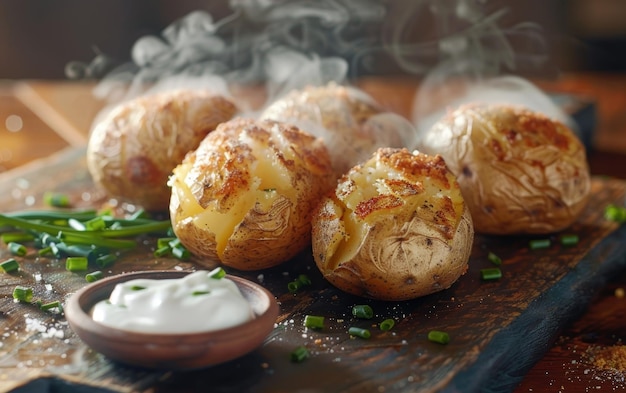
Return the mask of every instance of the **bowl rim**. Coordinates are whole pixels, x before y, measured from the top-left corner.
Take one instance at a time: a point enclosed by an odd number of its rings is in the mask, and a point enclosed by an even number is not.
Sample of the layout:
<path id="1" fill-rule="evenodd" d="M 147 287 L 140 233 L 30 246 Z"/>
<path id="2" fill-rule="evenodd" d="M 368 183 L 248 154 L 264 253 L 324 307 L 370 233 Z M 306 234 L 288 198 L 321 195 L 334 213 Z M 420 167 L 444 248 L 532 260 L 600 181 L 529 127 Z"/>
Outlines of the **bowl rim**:
<path id="1" fill-rule="evenodd" d="M 90 310 L 98 301 L 106 299 L 117 284 L 138 278 L 155 279 L 170 279 L 181 278 L 198 270 L 147 270 L 122 273 L 107 277 L 84 286 L 69 297 L 64 310 L 66 319 L 75 333 L 80 337 L 79 330 L 95 333 L 104 338 L 110 338 L 119 341 L 135 342 L 139 339 L 146 340 L 158 337 L 162 344 L 167 337 L 174 342 L 184 336 L 186 341 L 203 341 L 210 337 L 227 340 L 229 336 L 240 336 L 240 331 L 245 329 L 250 325 L 256 325 L 262 320 L 270 318 L 275 323 L 279 311 L 279 307 L 275 296 L 264 287 L 247 279 L 230 274 L 225 276 L 236 284 L 246 299 L 250 302 L 250 292 L 261 296 L 253 298 L 258 304 L 251 304 L 254 309 L 255 317 L 249 321 L 229 328 L 196 332 L 169 333 L 165 332 L 143 332 L 112 327 L 93 320 L 90 314 Z"/>

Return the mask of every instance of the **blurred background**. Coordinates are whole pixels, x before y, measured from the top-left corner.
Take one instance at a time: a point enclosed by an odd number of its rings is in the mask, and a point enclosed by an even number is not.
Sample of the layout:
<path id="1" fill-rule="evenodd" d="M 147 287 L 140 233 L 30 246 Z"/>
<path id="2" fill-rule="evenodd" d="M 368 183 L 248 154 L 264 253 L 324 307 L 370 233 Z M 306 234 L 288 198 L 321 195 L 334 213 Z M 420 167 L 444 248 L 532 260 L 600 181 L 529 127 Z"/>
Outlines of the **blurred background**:
<path id="1" fill-rule="evenodd" d="M 72 60 L 89 61 L 99 53 L 104 53 L 119 62 L 129 61 L 132 45 L 143 35 L 157 35 L 172 22 L 195 10 L 208 10 L 216 21 L 232 13 L 231 4 L 262 4 L 270 1 L 162 0 L 86 0 L 0 0 L 0 79 L 42 78 L 47 79 L 63 79 L 65 65 Z M 626 72 L 626 0 L 529 0 L 525 1 L 481 0 L 468 0 L 467 4 L 474 3 L 489 10 L 508 9 L 498 23 L 502 26 L 511 26 L 520 23 L 534 23 L 541 28 L 550 62 L 537 69 L 518 71 L 543 74 L 550 76 L 560 72 L 581 71 Z M 432 20 L 423 16 L 415 5 L 424 1 L 389 0 L 384 2 L 391 9 L 384 26 L 376 26 L 380 30 L 393 28 L 393 19 L 404 16 L 408 5 L 413 3 L 415 25 L 409 31 L 416 37 L 432 35 Z M 392 65 L 369 68 L 370 73 L 384 73 L 399 72 Z"/>

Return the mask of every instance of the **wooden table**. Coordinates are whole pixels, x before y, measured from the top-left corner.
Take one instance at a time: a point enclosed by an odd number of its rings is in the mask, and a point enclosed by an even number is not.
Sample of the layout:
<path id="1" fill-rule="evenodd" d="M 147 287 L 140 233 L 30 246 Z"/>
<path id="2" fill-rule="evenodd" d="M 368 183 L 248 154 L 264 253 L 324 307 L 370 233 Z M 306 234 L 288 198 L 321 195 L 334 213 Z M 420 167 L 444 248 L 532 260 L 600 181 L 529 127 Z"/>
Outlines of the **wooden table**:
<path id="1" fill-rule="evenodd" d="M 50 156 L 66 154 L 68 150 L 84 145 L 87 139 L 90 122 L 102 104 L 90 98 L 89 85 L 39 81 L 28 81 L 1 85 L 0 98 L 4 104 L 0 108 L 0 118 L 5 119 L 14 114 L 22 119 L 22 130 L 10 132 L 0 127 L 0 149 L 8 146 L 18 151 L 19 142 L 29 144 L 5 162 L 4 172 L 0 172 L 0 180 L 16 177 L 45 162 L 36 159 L 50 160 Z M 588 308 L 579 310 L 581 317 L 565 327 L 558 338 L 545 349 L 545 354 L 526 374 L 515 392 L 574 392 L 626 389 L 625 373 L 604 371 L 595 364 L 593 354 L 620 343 L 626 337 L 626 297 L 619 297 L 619 288 L 626 288 L 626 274 L 620 273 L 603 287 L 588 296 L 593 299 Z M 626 110 L 626 77 L 598 75 L 567 75 L 558 81 L 541 82 L 546 89 L 571 93 L 589 98 L 595 102 L 599 114 L 593 149 L 588 152 L 592 173 L 626 179 Z M 387 97 L 386 103 L 400 113 L 406 114 L 410 107 L 410 100 L 414 87 L 400 80 L 384 81 L 374 79 L 361 82 L 360 87 L 377 97 Z"/>

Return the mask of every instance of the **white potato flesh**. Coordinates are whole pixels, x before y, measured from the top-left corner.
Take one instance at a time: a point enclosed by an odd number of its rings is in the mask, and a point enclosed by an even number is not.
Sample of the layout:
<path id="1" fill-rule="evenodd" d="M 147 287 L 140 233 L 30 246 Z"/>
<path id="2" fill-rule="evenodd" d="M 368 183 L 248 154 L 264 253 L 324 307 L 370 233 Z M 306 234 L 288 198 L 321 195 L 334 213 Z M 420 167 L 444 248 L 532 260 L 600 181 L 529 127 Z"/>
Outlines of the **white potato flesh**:
<path id="1" fill-rule="evenodd" d="M 333 176 L 328 154 L 322 142 L 292 126 L 276 122 L 236 119 L 221 125 L 202 142 L 197 150 L 189 155 L 175 170 L 170 182 L 172 189 L 170 212 L 174 230 L 180 241 L 195 254 L 217 260 L 225 265 L 244 270 L 256 270 L 273 266 L 290 259 L 310 244 L 311 213 L 323 194 L 333 187 Z"/>

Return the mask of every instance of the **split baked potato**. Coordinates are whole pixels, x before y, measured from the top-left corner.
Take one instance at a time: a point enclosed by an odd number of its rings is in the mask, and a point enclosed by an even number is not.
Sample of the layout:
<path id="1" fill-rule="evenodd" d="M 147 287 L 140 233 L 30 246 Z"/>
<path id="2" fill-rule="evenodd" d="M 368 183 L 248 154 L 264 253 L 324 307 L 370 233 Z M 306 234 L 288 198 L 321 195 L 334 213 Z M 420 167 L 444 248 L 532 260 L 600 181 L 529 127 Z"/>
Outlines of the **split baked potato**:
<path id="1" fill-rule="evenodd" d="M 449 113 L 422 136 L 419 148 L 423 152 L 441 154 L 457 178 L 471 212 L 476 232 L 490 234 L 545 234 L 559 231 L 571 225 L 578 217 L 587 204 L 590 191 L 590 175 L 584 146 L 572 131 L 563 124 L 524 107 L 492 104 L 473 104 L 462 106 Z"/>
<path id="2" fill-rule="evenodd" d="M 311 86 L 291 92 L 270 104 L 260 115 L 260 119 L 271 119 L 294 124 L 305 131 L 323 139 L 327 146 L 337 178 L 342 175 L 355 165 L 368 159 L 378 147 L 405 147 L 410 146 L 415 135 L 414 127 L 409 121 L 396 114 L 384 110 L 367 94 L 356 88 L 330 83 L 322 86 Z"/>
<path id="3" fill-rule="evenodd" d="M 310 244 L 312 212 L 324 193 L 332 189 L 335 180 L 327 150 L 323 142 L 291 125 L 272 121 L 258 121 L 237 118 L 220 125 L 206 137 L 195 151 L 187 155 L 181 164 L 175 168 L 169 183 L 171 187 L 170 216 L 175 234 L 192 253 L 240 270 L 257 270 L 277 265 L 293 257 Z"/>
<path id="4" fill-rule="evenodd" d="M 231 119 L 237 112 L 237 108 L 228 98 L 202 90 L 183 89 L 151 94 L 132 99 L 118 105 L 96 121 L 92 129 L 87 148 L 87 165 L 95 184 L 105 190 L 109 196 L 138 205 L 148 210 L 167 211 L 170 197 L 170 190 L 166 183 L 173 168 L 181 162 L 187 152 L 196 148 L 202 139 L 220 123 Z"/>
<path id="5" fill-rule="evenodd" d="M 448 288 L 466 271 L 474 237 L 472 220 L 455 177 L 447 168 L 443 158 L 403 149 L 381 148 L 366 162 L 351 169 L 339 182 L 334 192 L 325 197 L 314 213 L 312 224 L 312 241 L 313 255 L 317 266 L 328 281 L 340 289 L 352 294 L 382 300 L 404 300 L 416 298 Z"/>

